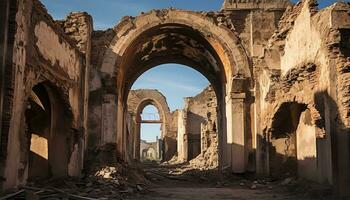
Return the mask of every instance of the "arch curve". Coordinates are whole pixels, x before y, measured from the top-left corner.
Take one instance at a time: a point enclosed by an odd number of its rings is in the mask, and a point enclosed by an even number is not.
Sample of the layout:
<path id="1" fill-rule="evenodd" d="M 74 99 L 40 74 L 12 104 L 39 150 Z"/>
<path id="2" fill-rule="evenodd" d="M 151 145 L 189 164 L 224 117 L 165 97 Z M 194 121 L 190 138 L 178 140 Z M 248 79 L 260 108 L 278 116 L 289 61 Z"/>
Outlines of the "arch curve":
<path id="1" fill-rule="evenodd" d="M 122 74 L 125 79 L 130 80 L 125 74 L 127 69 L 124 67 L 132 67 L 131 65 L 127 66 L 128 58 L 131 54 L 132 57 L 138 53 L 130 50 L 139 44 L 141 48 L 154 50 L 156 45 L 164 45 L 165 48 L 167 43 L 161 40 L 165 37 L 178 37 L 174 41 L 184 40 L 184 36 L 192 39 L 189 44 L 198 49 L 195 45 L 205 45 L 202 49 L 206 49 L 210 52 L 199 52 L 203 55 L 206 55 L 211 65 L 219 65 L 217 71 L 221 70 L 225 79 L 229 82 L 232 76 L 237 76 L 247 78 L 252 78 L 252 71 L 249 58 L 248 53 L 244 48 L 239 38 L 233 30 L 233 24 L 228 25 L 207 14 L 197 12 L 173 9 L 165 9 L 163 10 L 153 10 L 136 17 L 125 17 L 114 29 L 116 33 L 109 47 L 106 51 L 101 66 L 101 72 L 107 76 L 112 77 Z M 149 62 L 145 56 L 141 57 L 142 63 L 144 65 L 152 66 L 176 61 L 190 66 L 200 71 L 203 66 L 195 66 L 199 63 L 189 63 L 188 56 L 189 52 L 181 52 L 181 55 L 176 55 L 168 56 L 167 61 L 159 61 L 159 57 Z M 156 35 L 155 32 L 162 33 L 157 41 L 153 41 L 153 46 L 150 46 L 149 40 Z M 118 78 L 119 84 L 122 83 L 123 79 Z M 207 71 L 201 73 L 208 75 Z M 206 78 L 213 80 L 210 76 Z M 171 31 L 166 31 L 171 28 Z"/>
<path id="2" fill-rule="evenodd" d="M 140 143 L 141 137 L 140 139 L 141 118 L 141 114 L 144 108 L 149 105 L 152 105 L 156 107 L 159 113 L 161 124 L 161 140 L 163 141 L 164 147 L 162 150 L 163 159 L 171 158 L 176 151 L 176 141 L 174 144 L 174 140 L 176 140 L 176 132 L 175 134 L 170 130 L 169 123 L 171 119 L 171 115 L 169 107 L 165 96 L 157 90 L 151 89 L 140 89 L 138 90 L 131 90 L 128 97 L 128 110 L 135 118 L 136 127 L 136 131 L 134 143 L 134 152 L 133 154 L 135 159 L 139 159 L 140 153 Z"/>
<path id="3" fill-rule="evenodd" d="M 140 115 L 142 111 L 146 106 L 151 105 L 155 106 L 157 108 L 161 118 L 163 118 L 163 120 L 167 120 L 170 114 L 170 110 L 165 96 L 157 90 L 151 89 L 141 89 L 137 90 L 131 90 L 129 94 L 128 101 L 128 111 L 136 115 Z"/>
<path id="4" fill-rule="evenodd" d="M 229 142 L 246 145 L 244 141 L 230 141 L 237 130 L 242 134 L 248 134 L 245 129 L 235 130 L 229 126 L 234 118 L 232 109 L 244 107 L 236 104 L 247 103 L 243 100 L 253 85 L 252 66 L 247 50 L 243 46 L 241 40 L 235 32 L 232 23 L 219 17 L 219 14 L 211 13 L 204 13 L 173 9 L 153 10 L 136 17 L 125 17 L 114 29 L 115 34 L 102 59 L 99 72 L 108 92 L 117 94 L 116 104 L 118 108 L 117 118 L 126 119 L 127 113 L 127 101 L 129 92 L 136 79 L 144 72 L 160 64 L 173 63 L 186 65 L 198 71 L 209 80 L 216 94 L 218 101 L 218 130 L 220 137 L 219 142 L 220 150 L 219 159 L 223 166 L 228 165 L 238 172 L 245 171 L 245 166 L 241 165 L 239 161 L 235 162 L 238 166 L 234 166 L 233 158 L 237 156 L 231 154 L 227 149 L 231 148 Z M 125 144 L 128 132 L 121 124 L 117 129 L 117 143 Z M 247 88 L 237 89 L 241 85 L 232 82 L 237 78 L 249 84 Z M 123 145 L 118 145 L 118 151 L 127 159 L 128 155 Z M 246 159 L 243 151 L 237 151 L 241 159 Z M 236 113 L 248 112 L 245 109 Z M 242 115 L 242 119 L 249 115 Z M 239 94 L 235 96 L 238 90 Z"/>

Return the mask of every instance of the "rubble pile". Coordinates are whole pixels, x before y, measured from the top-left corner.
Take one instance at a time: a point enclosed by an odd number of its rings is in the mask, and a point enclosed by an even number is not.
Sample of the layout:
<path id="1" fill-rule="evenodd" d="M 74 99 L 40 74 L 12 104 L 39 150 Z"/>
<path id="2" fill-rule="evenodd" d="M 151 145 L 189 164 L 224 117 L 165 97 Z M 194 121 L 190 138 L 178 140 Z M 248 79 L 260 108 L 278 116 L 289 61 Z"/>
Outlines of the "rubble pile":
<path id="1" fill-rule="evenodd" d="M 177 155 L 174 155 L 171 159 L 162 163 L 161 162 L 161 166 L 168 165 L 174 165 L 183 163 L 179 160 Z"/>
<path id="2" fill-rule="evenodd" d="M 198 170 L 202 171 L 207 170 L 212 170 L 217 168 L 218 166 L 218 145 L 217 138 L 215 137 L 211 137 L 211 142 L 209 146 L 209 147 L 202 151 L 202 153 L 200 154 L 195 158 L 186 163 L 184 163 L 179 159 L 177 155 L 174 156 L 168 161 L 161 163 L 161 166 L 172 166 L 182 164 L 181 167 L 182 171 Z"/>
<path id="3" fill-rule="evenodd" d="M 9 193 L 1 198 L 1 200 L 13 199 L 18 200 L 24 199 L 29 200 L 45 199 L 50 200 L 72 199 L 81 200 L 97 200 L 122 199 L 129 194 L 148 191 L 147 187 L 149 183 L 144 177 L 144 172 L 136 166 L 128 165 L 118 160 L 115 154 L 115 146 L 111 145 L 108 145 L 104 147 L 97 149 L 87 161 L 89 169 L 86 169 L 86 174 L 83 175 L 78 179 L 69 178 L 65 179 L 58 179 L 46 181 L 30 182 L 25 186 L 20 187 L 16 190 Z"/>
<path id="4" fill-rule="evenodd" d="M 210 170 L 214 169 L 218 167 L 218 152 L 217 145 L 218 144 L 214 143 L 202 153 L 195 158 L 190 161 L 189 160 L 189 164 L 192 168 L 202 170 Z"/>

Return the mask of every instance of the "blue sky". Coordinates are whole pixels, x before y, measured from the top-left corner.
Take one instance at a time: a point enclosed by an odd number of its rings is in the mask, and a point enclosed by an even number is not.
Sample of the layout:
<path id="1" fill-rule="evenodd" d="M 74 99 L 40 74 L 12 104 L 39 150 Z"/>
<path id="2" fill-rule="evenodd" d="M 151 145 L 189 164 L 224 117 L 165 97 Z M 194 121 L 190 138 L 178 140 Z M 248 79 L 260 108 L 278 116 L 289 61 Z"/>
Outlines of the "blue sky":
<path id="1" fill-rule="evenodd" d="M 141 139 L 150 142 L 154 142 L 156 141 L 156 137 L 159 137 L 160 139 L 161 132 L 160 128 L 160 124 L 141 124 Z M 159 114 L 157 108 L 152 105 L 150 105 L 145 107 L 142 113 L 142 119 L 147 120 L 152 120 L 159 119 Z M 154 113 L 158 114 L 155 116 L 153 116 Z"/>
<path id="2" fill-rule="evenodd" d="M 167 8 L 171 7 L 192 10 L 204 11 L 215 10 L 219 10 L 224 0 L 42 0 L 42 1 L 49 11 L 50 14 L 56 19 L 63 19 L 69 12 L 76 11 L 85 11 L 92 15 L 94 20 L 94 25 L 96 29 L 106 29 L 115 26 L 123 16 L 136 16 L 143 12 L 153 9 Z M 319 0 L 321 8 L 328 5 L 336 1 L 337 0 Z M 297 2 L 297 0 L 292 0 L 293 2 Z"/>
<path id="3" fill-rule="evenodd" d="M 132 89 L 143 89 L 147 88 L 159 90 L 167 99 L 168 104 L 171 111 L 183 108 L 183 97 L 189 97 L 194 96 L 202 91 L 205 87 L 209 85 L 208 80 L 201 74 L 195 70 L 186 66 L 182 65 L 174 64 L 167 64 L 158 66 L 147 71 L 139 77 L 133 85 Z"/>
<path id="4" fill-rule="evenodd" d="M 182 65 L 174 64 L 166 64 L 158 66 L 147 71 L 139 77 L 133 85 L 132 89 L 144 89 L 146 88 L 159 90 L 167 99 L 168 104 L 171 111 L 178 109 L 182 109 L 184 107 L 184 103 L 183 98 L 186 97 L 194 96 L 202 91 L 205 87 L 209 85 L 208 80 L 201 74 L 195 70 L 186 66 Z M 156 136 L 160 137 L 160 124 L 141 124 L 141 139 L 151 142 L 155 141 Z M 148 115 L 147 114 L 152 113 L 158 113 L 158 110 L 153 106 L 147 106 L 143 111 L 146 115 L 143 116 L 149 119 L 153 117 Z"/>
<path id="5" fill-rule="evenodd" d="M 63 19 L 69 12 L 78 11 L 86 11 L 93 17 L 95 29 L 107 29 L 115 26 L 123 16 L 137 16 L 142 12 L 146 12 L 152 9 L 159 9 L 172 7 L 177 8 L 200 11 L 219 10 L 224 0 L 41 0 L 48 10 L 54 19 Z M 160 90 L 167 98 L 171 111 L 183 107 L 183 98 L 196 95 L 205 87 L 209 84 L 205 77 L 193 69 L 181 65 L 173 64 L 166 64 L 152 69 L 144 73 L 134 84 L 133 89 L 145 88 L 156 89 Z M 160 135 L 160 124 L 148 124 L 141 127 L 141 138 L 150 141 L 155 141 L 155 137 Z M 337 1 L 335 0 L 319 0 L 320 6 L 322 8 Z M 153 107 L 147 107 L 144 112 L 156 112 L 157 110 Z M 293 0 L 294 4 L 298 0 Z"/>

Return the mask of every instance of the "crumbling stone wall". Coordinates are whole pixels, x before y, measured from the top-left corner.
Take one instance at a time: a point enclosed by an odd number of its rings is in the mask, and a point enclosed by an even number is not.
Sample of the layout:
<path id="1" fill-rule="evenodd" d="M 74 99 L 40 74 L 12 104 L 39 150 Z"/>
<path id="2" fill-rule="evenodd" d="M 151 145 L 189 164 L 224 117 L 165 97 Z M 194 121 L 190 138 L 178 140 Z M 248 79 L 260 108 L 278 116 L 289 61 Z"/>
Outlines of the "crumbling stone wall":
<path id="1" fill-rule="evenodd" d="M 126 17 L 113 29 L 115 35 L 103 55 L 102 64 L 96 67 L 98 74 L 97 78 L 100 78 L 100 82 L 104 84 L 101 88 L 105 91 L 113 91 L 113 88 L 117 88 L 115 92 L 118 110 L 117 114 L 117 118 L 124 119 L 126 115 L 126 98 L 133 83 L 141 73 L 155 66 L 164 63 L 173 62 L 185 64 L 194 68 L 202 72 L 217 90 L 219 101 L 224 103 L 225 96 L 231 92 L 233 75 L 249 80 L 251 76 L 251 64 L 248 58 L 247 52 L 243 47 L 241 41 L 230 27 L 216 20 L 216 17 L 208 13 L 204 13 L 171 9 L 155 10 L 141 15 L 137 17 Z M 127 142 L 127 131 L 121 121 L 117 121 L 121 123 L 117 125 L 117 143 L 123 145 L 118 145 L 118 152 L 125 158 L 128 154 L 124 146 Z M 231 160 L 233 156 L 229 155 L 222 156 L 226 165 L 232 165 Z M 230 148 L 230 146 L 223 142 L 222 155 L 229 151 L 224 148 Z M 220 106 L 221 115 L 225 114 L 224 110 L 229 108 L 225 106 Z M 223 141 L 226 141 L 227 133 L 220 134 Z M 233 119 L 223 116 L 219 119 L 226 120 Z M 223 128 L 219 131 L 225 131 L 229 129 Z M 175 28 L 173 24 L 178 24 Z"/>
<path id="2" fill-rule="evenodd" d="M 140 160 L 143 161 L 158 161 L 161 159 L 159 150 L 159 144 L 160 139 L 159 141 L 158 137 L 156 142 L 149 142 L 142 140 L 141 139 L 140 148 Z"/>
<path id="3" fill-rule="evenodd" d="M 292 4 L 288 0 L 284 0 L 258 1 L 245 1 L 225 0 L 222 7 L 221 13 L 219 13 L 218 18 L 219 21 L 226 21 L 231 24 L 233 30 L 238 34 L 244 45 L 246 50 L 254 61 L 259 57 L 263 56 L 265 47 L 268 41 L 274 33 L 277 28 L 278 23 L 286 8 Z"/>
<path id="4" fill-rule="evenodd" d="M 52 108 L 54 113 L 51 118 L 53 139 L 57 139 L 56 144 L 49 141 L 54 152 L 49 159 L 53 171 L 55 176 L 66 176 L 70 175 L 74 176 L 79 175 L 83 165 L 84 139 L 84 132 L 83 117 L 84 109 L 81 105 L 82 99 L 82 95 L 81 91 L 85 90 L 84 86 L 81 81 L 85 78 L 83 72 L 85 65 L 83 62 L 84 58 L 75 46 L 73 42 L 54 21 L 40 2 L 36 0 L 30 1 L 16 1 L 16 6 L 10 8 L 16 13 L 15 19 L 16 29 L 8 36 L 15 39 L 13 46 L 8 46 L 8 51 L 13 51 L 13 58 L 10 66 L 8 64 L 6 69 L 9 77 L 5 82 L 6 88 L 4 92 L 10 94 L 6 97 L 6 109 L 2 112 L 7 114 L 2 118 L 1 145 L 3 155 L 1 163 L 2 188 L 10 188 L 26 182 L 28 166 L 28 145 L 27 140 L 25 111 L 29 97 L 34 86 L 40 84 L 46 85 L 50 94 L 50 101 L 53 105 L 61 106 Z M 57 145 L 64 145 L 59 157 Z"/>
<path id="5" fill-rule="evenodd" d="M 87 132 L 88 128 L 88 112 L 89 86 L 91 69 L 92 55 L 91 49 L 92 44 L 93 20 L 89 14 L 85 12 L 73 12 L 68 15 L 65 20 L 57 21 L 64 31 L 69 38 L 71 38 L 74 42 L 75 47 L 83 54 L 85 63 L 85 67 L 83 69 L 81 79 L 83 86 L 84 90 L 81 91 L 83 102 L 83 113 L 80 114 L 83 116 L 83 125 L 85 141 L 85 146 L 87 146 L 88 136 Z"/>
<path id="6" fill-rule="evenodd" d="M 186 130 L 188 137 L 188 159 L 190 160 L 194 158 L 200 154 L 200 153 L 205 150 L 201 148 L 202 132 L 202 127 L 208 123 L 208 120 L 212 121 L 212 122 L 215 127 L 212 128 L 216 129 L 217 123 L 217 102 L 215 93 L 212 87 L 208 85 L 208 87 L 204 89 L 201 93 L 193 97 L 186 98 L 185 103 L 185 109 L 187 112 L 187 119 L 186 117 L 187 125 Z M 202 138 L 205 140 L 206 138 Z"/>
<path id="7" fill-rule="evenodd" d="M 349 21 L 350 17 L 348 13 L 349 3 L 337 3 L 318 12 L 316 1 L 306 0 L 288 9 L 282 18 L 278 30 L 270 40 L 265 51 L 264 57 L 260 62 L 256 72 L 257 76 L 256 83 L 261 88 L 257 91 L 258 107 L 261 113 L 257 132 L 259 152 L 257 159 L 258 171 L 265 169 L 271 173 L 271 162 L 265 159 L 267 154 L 271 155 L 269 148 L 270 142 L 274 143 L 273 134 L 284 129 L 283 127 L 275 126 L 279 119 L 277 114 L 281 107 L 287 103 L 305 104 L 311 117 L 305 125 L 305 114 L 298 115 L 299 126 L 297 133 L 292 137 L 297 137 L 296 141 L 309 142 L 314 141 L 317 146 L 316 153 L 311 153 L 308 146 L 296 145 L 297 151 L 307 154 L 318 154 L 310 157 L 311 161 L 298 157 L 297 162 L 300 167 L 308 166 L 307 170 L 302 171 L 297 175 L 307 178 L 336 185 L 337 191 L 343 194 L 347 193 L 345 188 L 349 186 L 349 176 L 345 169 L 349 162 L 349 137 L 344 132 L 348 132 L 348 106 L 347 102 L 349 91 L 346 87 L 349 74 L 347 68 L 349 61 L 349 57 L 347 53 Z M 318 166 L 312 171 L 316 174 L 306 173 L 309 169 L 315 168 L 315 161 Z"/>
<path id="8" fill-rule="evenodd" d="M 110 120 L 113 121 L 116 110 L 116 98 L 115 92 L 113 89 L 113 82 L 108 78 L 99 72 L 98 67 L 101 65 L 103 56 L 112 39 L 115 35 L 115 31 L 113 29 L 109 29 L 105 31 L 93 31 L 91 37 L 92 37 L 91 46 L 91 65 L 89 81 L 89 87 L 88 124 L 89 134 L 88 147 L 91 149 L 97 146 L 99 146 L 105 143 L 115 143 L 116 139 L 115 137 L 102 138 L 102 130 L 104 130 L 108 127 L 102 125 L 101 121 L 102 117 L 107 115 L 111 117 Z M 107 129 L 112 129 L 115 127 L 112 126 Z M 106 110 L 105 107 L 111 107 Z M 110 113 L 106 113 L 109 109 Z M 115 133 L 114 131 L 111 133 Z"/>
<path id="9" fill-rule="evenodd" d="M 178 144 L 178 159 L 181 161 L 188 161 L 195 158 L 199 155 L 207 150 L 211 143 L 217 142 L 217 100 L 215 92 L 212 87 L 213 86 L 209 86 L 200 93 L 194 97 L 189 97 L 185 98 L 185 108 L 181 110 L 178 116 L 178 130 L 177 134 Z"/>
<path id="10" fill-rule="evenodd" d="M 64 144 L 62 156 L 55 157 L 52 162 L 58 175 L 78 175 L 82 168 L 85 146 L 92 148 L 107 143 L 117 143 L 117 151 L 122 159 L 128 162 L 136 151 L 127 143 L 134 138 L 136 115 L 128 111 L 127 102 L 131 85 L 145 71 L 159 64 L 174 62 L 188 65 L 199 71 L 208 78 L 216 92 L 219 159 L 220 169 L 229 169 L 237 173 L 252 171 L 265 175 L 273 173 L 273 165 L 277 159 L 272 158 L 272 152 L 283 158 L 291 154 L 300 172 L 295 175 L 325 183 L 333 184 L 338 193 L 349 196 L 350 176 L 350 146 L 349 129 L 350 123 L 349 84 L 350 31 L 349 3 L 338 3 L 319 11 L 315 0 L 304 0 L 293 6 L 286 0 L 251 1 L 225 0 L 222 10 L 217 12 L 197 12 L 174 9 L 154 10 L 136 17 L 126 17 L 114 28 L 103 31 L 92 31 L 92 18 L 87 13 L 72 13 L 64 20 L 54 21 L 39 0 L 18 1 L 1 1 L 0 26 L 4 33 L 0 33 L 0 61 L 4 74 L 1 89 L 1 124 L 0 181 L 4 189 L 25 183 L 27 177 L 28 143 L 25 114 L 28 109 L 28 102 L 34 101 L 33 88 L 39 85 L 44 87 L 53 105 L 52 128 L 58 142 L 52 147 L 56 153 L 59 145 Z M 174 141 L 178 138 L 177 131 L 182 129 L 181 142 L 189 140 L 186 130 L 197 133 L 199 125 L 190 125 L 196 115 L 206 118 L 199 96 L 187 99 L 186 111 L 177 111 L 167 116 L 168 127 L 164 128 Z M 281 123 L 282 116 L 290 116 L 294 119 L 291 126 Z M 295 143 L 296 152 L 281 145 L 285 140 Z M 187 145 L 173 143 L 173 151 L 178 145 L 178 151 Z M 290 105 L 302 106 L 300 112 Z"/>
<path id="11" fill-rule="evenodd" d="M 140 115 L 144 107 L 148 105 L 153 105 L 157 107 L 160 115 L 162 135 L 161 139 L 165 140 L 164 141 L 165 148 L 163 160 L 168 160 L 174 156 L 177 151 L 179 161 L 187 161 L 193 159 L 203 152 L 209 147 L 211 142 L 217 142 L 217 104 L 216 95 L 212 87 L 208 86 L 199 94 L 194 97 L 185 98 L 185 108 L 182 110 L 177 110 L 171 113 L 167 106 L 165 97 L 157 90 L 144 89 L 136 90 L 131 90 L 128 99 L 128 109 L 130 114 L 134 117 L 129 124 L 135 124 L 129 127 L 135 127 L 137 128 L 129 130 L 132 137 L 137 138 L 140 131 Z M 128 140 L 135 142 L 135 146 L 139 146 L 140 140 Z M 173 142 L 169 143 L 165 137 L 170 137 Z M 205 141 L 208 146 L 202 145 L 201 140 Z M 140 152 L 137 147 L 135 151 Z"/>

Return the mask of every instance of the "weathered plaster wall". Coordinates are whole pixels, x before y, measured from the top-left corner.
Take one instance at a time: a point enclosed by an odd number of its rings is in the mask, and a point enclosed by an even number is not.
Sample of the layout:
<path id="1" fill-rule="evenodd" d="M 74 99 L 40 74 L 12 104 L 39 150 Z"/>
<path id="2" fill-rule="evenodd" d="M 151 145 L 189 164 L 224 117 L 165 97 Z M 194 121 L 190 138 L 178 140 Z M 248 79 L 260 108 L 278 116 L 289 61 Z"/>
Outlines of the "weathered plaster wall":
<path id="1" fill-rule="evenodd" d="M 281 17 L 286 9 L 291 3 L 287 0 L 285 1 L 281 1 L 277 3 L 273 1 L 264 3 L 248 2 L 241 3 L 225 1 L 221 13 L 225 15 L 222 17 L 229 21 L 234 27 L 234 31 L 238 34 L 244 45 L 253 62 L 257 58 L 262 57 L 264 53 L 264 49 L 266 46 L 268 41 L 278 27 L 278 23 Z"/>
<path id="2" fill-rule="evenodd" d="M 185 99 L 185 110 L 187 111 L 186 126 L 186 132 L 188 136 L 188 159 L 193 159 L 201 153 L 201 131 L 202 124 L 207 124 L 209 117 L 217 127 L 217 102 L 216 95 L 212 87 L 209 86 L 200 93 L 194 97 L 189 97 Z"/>
<path id="3" fill-rule="evenodd" d="M 115 31 L 111 29 L 104 31 L 93 31 L 91 37 L 91 64 L 89 80 L 89 90 L 88 113 L 88 131 L 89 133 L 88 148 L 92 149 L 97 146 L 102 145 L 101 141 L 102 123 L 102 119 L 101 121 L 103 115 L 102 110 L 105 95 L 115 95 L 116 92 L 111 89 L 111 82 L 109 82 L 108 78 L 104 79 L 102 78 L 103 76 L 98 69 L 101 64 L 103 56 L 112 39 L 115 35 Z M 115 143 L 116 139 L 112 142 Z"/>
<path id="4" fill-rule="evenodd" d="M 257 172 L 265 175 L 271 172 L 270 151 L 272 146 L 277 154 L 284 157 L 286 137 L 274 138 L 274 134 L 282 131 L 280 109 L 288 103 L 304 106 L 301 113 L 290 110 L 295 119 L 290 138 L 295 139 L 296 149 L 289 154 L 296 159 L 299 176 L 336 186 L 336 191 L 343 195 L 349 195 L 350 173 L 348 169 L 350 165 L 350 91 L 350 59 L 350 4 L 338 3 L 319 11 L 314 0 L 304 0 L 291 8 L 288 1 L 243 2 L 226 0 L 221 12 L 196 12 L 173 9 L 155 10 L 136 17 L 126 17 L 115 28 L 104 31 L 92 31 L 92 18 L 87 13 L 72 13 L 64 20 L 55 22 L 38 0 L 19 1 L 15 0 L 7 8 L 8 14 L 0 13 L 0 27 L 8 31 L 0 39 L 8 42 L 5 52 L 1 52 L 1 63 L 6 63 L 3 96 L 4 102 L 1 127 L 1 149 L 0 178 L 3 188 L 10 188 L 25 182 L 28 173 L 26 135 L 26 120 L 24 115 L 30 93 L 35 85 L 44 84 L 50 96 L 50 101 L 54 104 L 53 129 L 56 136 L 56 144 L 49 147 L 57 154 L 49 162 L 55 163 L 54 171 L 60 176 L 80 174 L 83 162 L 85 145 L 93 148 L 105 143 L 117 143 L 118 153 L 127 161 L 138 153 L 134 131 L 138 131 L 136 115 L 127 113 L 127 95 L 134 80 L 147 69 L 166 62 L 176 62 L 189 65 L 203 73 L 212 84 L 218 95 L 217 123 L 219 128 L 220 168 L 230 167 L 234 172 L 254 171 L 256 166 Z M 201 126 L 192 122 L 206 117 L 207 110 L 215 107 L 202 99 L 213 95 L 205 93 L 188 99 L 185 109 L 166 114 L 167 123 L 162 126 L 169 143 L 165 148 L 171 156 L 178 150 L 180 159 L 187 160 L 191 150 L 187 144 L 192 139 L 191 134 L 196 135 Z M 64 146 L 61 156 L 57 153 Z M 59 165 L 62 160 L 68 164 Z M 134 146 L 127 144 L 133 140 Z M 4 54 L 9 60 L 3 60 Z"/>
<path id="5" fill-rule="evenodd" d="M 301 114 L 300 118 L 299 125 L 296 131 L 296 136 L 297 140 L 296 143 L 298 165 L 298 172 L 301 177 L 305 177 L 309 180 L 318 181 L 317 166 L 317 160 L 314 158 L 317 158 L 317 152 L 316 127 L 313 126 L 311 120 L 311 114 L 308 109 Z"/>
<path id="6" fill-rule="evenodd" d="M 85 61 L 85 66 L 82 70 L 80 75 L 83 88 L 85 88 L 81 92 L 82 97 L 83 101 L 83 106 L 81 115 L 83 116 L 83 133 L 85 140 L 84 144 L 83 149 L 86 149 L 88 145 L 88 118 L 89 92 L 91 64 L 92 44 L 93 21 L 92 17 L 88 13 L 84 12 L 73 12 L 68 15 L 65 20 L 59 21 L 58 22 L 64 31 L 74 42 L 74 44 L 80 52 L 84 55 Z"/>
<path id="7" fill-rule="evenodd" d="M 23 81 L 24 77 L 25 60 L 26 50 L 24 46 L 28 41 L 28 21 L 25 20 L 30 12 L 26 7 L 24 3 L 18 5 L 18 10 L 16 14 L 16 23 L 22 26 L 16 26 L 18 27 L 15 34 L 15 41 L 14 46 L 16 46 L 13 51 L 13 61 L 15 68 L 13 68 L 14 72 L 17 76 L 14 83 L 9 83 L 14 85 L 15 92 L 17 88 L 17 92 L 15 93 L 11 103 L 13 106 L 10 116 L 11 116 L 10 121 L 8 133 L 4 132 L 2 134 L 8 134 L 6 150 L 7 153 L 5 163 L 5 168 L 2 176 L 6 179 L 3 183 L 3 188 L 8 188 L 13 187 L 22 182 L 24 180 L 18 180 L 19 176 L 19 170 L 25 171 L 24 166 L 22 166 L 22 169 L 17 169 L 20 164 L 20 128 L 21 116 L 17 114 L 22 112 L 24 101 L 24 92 Z M 21 43 L 24 45 L 19 45 Z"/>
<path id="8" fill-rule="evenodd" d="M 29 95 L 33 87 L 39 83 L 44 83 L 53 88 L 50 99 L 54 105 L 60 105 L 61 117 L 65 114 L 66 118 L 58 118 L 56 114 L 51 120 L 53 120 L 53 129 L 57 135 L 57 139 L 61 139 L 66 136 L 67 138 L 60 141 L 56 141 L 58 145 L 62 141 L 66 146 L 62 155 L 61 159 L 67 160 L 65 167 L 59 169 L 60 165 L 52 165 L 52 169 L 57 176 L 78 175 L 77 173 L 73 173 L 67 168 L 73 169 L 72 165 L 78 166 L 80 174 L 82 164 L 82 160 L 74 160 L 69 164 L 69 160 L 74 149 L 74 145 L 83 143 L 84 139 L 82 135 L 82 115 L 83 109 L 80 105 L 82 94 L 79 92 L 85 88 L 80 82 L 82 77 L 81 73 L 84 67 L 83 58 L 71 41 L 55 23 L 40 2 L 35 0 L 31 1 L 19 1 L 16 10 L 16 31 L 14 34 L 15 41 L 13 51 L 13 57 L 12 66 L 8 70 L 11 77 L 7 83 L 7 90 L 12 90 L 12 99 L 8 100 L 9 107 L 6 112 L 9 113 L 8 117 L 2 121 L 4 125 L 8 119 L 9 124 L 4 126 L 1 133 L 7 135 L 6 160 L 4 169 L 1 173 L 5 180 L 2 185 L 4 189 L 13 187 L 26 181 L 28 169 L 27 156 L 28 152 L 26 142 L 26 123 L 24 114 L 26 107 Z M 53 162 L 60 157 L 56 154 L 55 156 L 49 159 Z M 84 150 L 80 148 L 78 151 L 81 159 Z M 57 130 L 58 125 L 62 131 Z M 55 144 L 51 148 L 56 149 Z M 71 121 L 64 121 L 69 118 Z"/>
<path id="9" fill-rule="evenodd" d="M 349 62 L 346 54 L 347 50 L 342 43 L 346 30 L 350 28 L 349 23 L 349 14 L 344 14 L 349 8 L 348 4 L 335 4 L 318 12 L 314 1 L 306 0 L 287 10 L 282 18 L 278 30 L 270 40 L 263 59 L 257 72 L 259 89 L 257 95 L 259 102 L 258 107 L 260 114 L 258 128 L 258 137 L 269 141 L 269 136 L 276 128 L 272 130 L 269 125 L 278 119 L 271 118 L 285 101 L 305 104 L 311 114 L 311 122 L 306 125 L 303 121 L 305 117 L 303 113 L 300 117 L 300 123 L 297 132 L 297 141 L 304 143 L 313 144 L 306 147 L 297 144 L 299 154 L 299 168 L 303 169 L 299 176 L 336 185 L 336 190 L 344 194 L 346 190 L 341 189 L 349 186 L 348 174 L 342 166 L 347 166 L 350 157 L 348 151 L 344 152 L 339 151 L 340 145 L 343 149 L 349 149 L 349 144 L 339 142 L 339 138 L 343 141 L 350 141 L 344 132 L 348 131 L 347 107 L 346 102 L 350 93 L 340 85 L 347 85 L 349 74 L 345 69 Z M 268 161 L 259 158 L 259 156 L 266 154 L 266 143 L 260 141 L 258 147 L 258 169 L 265 163 L 268 169 Z M 301 162 L 305 156 L 315 158 Z M 259 135 L 260 130 L 266 134 Z"/>
<path id="10" fill-rule="evenodd" d="M 43 57 L 45 59 L 49 61 L 51 66 L 57 65 L 61 67 L 63 71 L 67 72 L 69 78 L 75 81 L 78 81 L 78 76 L 80 72 L 80 61 L 79 54 L 76 54 L 75 50 L 71 48 L 70 44 L 65 42 L 62 43 L 60 40 L 61 38 L 55 32 L 52 27 L 48 26 L 45 22 L 41 21 L 35 27 L 34 32 L 37 39 L 36 44 L 40 53 Z M 55 46 L 57 48 L 51 48 Z"/>

